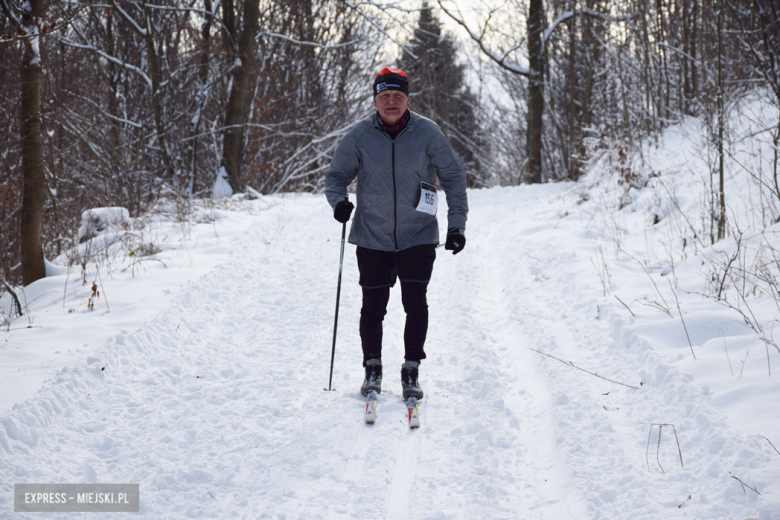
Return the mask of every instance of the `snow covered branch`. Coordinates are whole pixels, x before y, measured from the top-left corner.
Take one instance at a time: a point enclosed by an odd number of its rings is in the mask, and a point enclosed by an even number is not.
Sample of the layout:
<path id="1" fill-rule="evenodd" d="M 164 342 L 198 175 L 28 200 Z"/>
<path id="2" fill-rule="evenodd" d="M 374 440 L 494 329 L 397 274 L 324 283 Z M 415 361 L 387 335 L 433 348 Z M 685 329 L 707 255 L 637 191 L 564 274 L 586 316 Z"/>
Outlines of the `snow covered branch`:
<path id="1" fill-rule="evenodd" d="M 516 74 L 528 77 L 535 77 L 536 73 L 528 68 L 519 65 L 515 63 L 508 63 L 507 58 L 510 53 L 518 47 L 514 47 L 502 56 L 500 56 L 488 47 L 484 41 L 484 36 L 487 30 L 487 21 L 479 36 L 459 17 L 449 10 L 443 5 L 441 0 L 437 1 L 442 10 L 454 21 L 466 30 L 470 38 L 476 42 L 482 51 L 492 60 L 504 69 Z"/>
<path id="2" fill-rule="evenodd" d="M 16 30 L 10 33 L 0 35 L 0 42 L 13 42 L 19 40 L 35 47 L 37 57 L 38 42 L 40 37 L 58 28 L 62 27 L 65 23 L 61 18 L 53 22 L 48 24 L 38 17 L 24 15 L 22 18 L 17 17 L 8 0 L 0 0 L 0 5 L 2 13 L 9 19 Z"/>
<path id="3" fill-rule="evenodd" d="M 384 28 L 380 27 L 376 21 L 361 10 L 358 5 L 352 3 L 347 0 L 345 4 L 356 12 L 362 17 L 372 26 L 401 48 L 405 52 L 409 55 L 415 58 L 418 58 L 409 48 L 408 46 L 402 43 L 397 39 L 389 34 Z M 375 6 L 377 4 L 369 3 L 359 5 L 368 5 Z"/>
<path id="4" fill-rule="evenodd" d="M 0 272 L 0 281 L 9 293 L 14 301 L 19 316 L 23 316 L 22 307 L 19 299 L 16 293 L 11 285 L 6 281 L 2 275 L 2 272 Z"/>
<path id="5" fill-rule="evenodd" d="M 353 5 L 356 7 L 366 5 L 381 11 L 396 10 L 405 13 L 410 13 L 419 11 L 421 10 L 417 8 L 411 9 L 402 8 L 396 4 L 382 4 L 374 2 L 369 1 L 365 2 L 358 2 Z"/>
<path id="6" fill-rule="evenodd" d="M 257 40 L 263 36 L 268 36 L 285 40 L 296 44 L 316 47 L 325 50 L 341 48 L 354 44 L 356 41 L 351 41 L 339 44 L 331 45 L 325 45 L 314 42 L 303 41 L 284 35 L 268 31 L 260 31 L 256 37 Z"/>
<path id="7" fill-rule="evenodd" d="M 18 27 L 21 26 L 21 21 L 15 14 L 9 3 L 9 0 L 0 0 L 0 6 L 3 12 L 8 19 L 12 21 L 14 25 Z"/>
<path id="8" fill-rule="evenodd" d="M 574 17 L 576 12 L 570 11 L 566 11 L 552 22 L 552 24 L 544 31 L 543 36 L 543 42 L 547 42 L 552 32 L 556 29 L 559 24 L 564 22 Z"/>
<path id="9" fill-rule="evenodd" d="M 587 373 L 610 382 L 631 388 L 639 391 L 639 388 L 637 387 L 618 382 L 604 377 L 597 374 L 581 368 L 575 365 L 571 362 L 567 362 L 548 354 L 533 348 L 529 348 L 529 349 L 538 353 L 556 360 L 566 365 Z"/>
<path id="10" fill-rule="evenodd" d="M 749 489 L 757 494 L 757 495 L 761 495 L 761 493 L 755 488 L 757 487 L 751 487 L 738 477 L 729 472 L 731 478 L 737 480 L 742 486 L 744 491 L 745 490 L 745 488 Z"/>
<path id="11" fill-rule="evenodd" d="M 632 18 L 632 15 L 613 16 L 602 13 L 600 13 L 588 8 L 583 8 L 570 11 L 566 11 L 553 21 L 551 25 L 543 32 L 543 43 L 545 44 L 558 25 L 578 15 L 584 15 L 593 17 L 605 21 L 619 22 L 628 20 Z"/>
<path id="12" fill-rule="evenodd" d="M 111 4 L 113 8 L 117 11 L 122 19 L 131 26 L 131 27 L 135 32 L 144 37 L 148 35 L 147 29 L 139 26 L 128 13 L 117 4 L 115 0 L 111 0 Z"/>
<path id="13" fill-rule="evenodd" d="M 76 48 L 88 49 L 97 55 L 119 66 L 137 74 L 152 88 L 152 83 L 151 79 L 144 71 L 137 67 L 108 54 L 92 45 L 79 44 L 66 37 L 58 37 L 60 42 L 68 46 Z M 77 33 L 86 41 L 86 37 L 76 28 Z"/>

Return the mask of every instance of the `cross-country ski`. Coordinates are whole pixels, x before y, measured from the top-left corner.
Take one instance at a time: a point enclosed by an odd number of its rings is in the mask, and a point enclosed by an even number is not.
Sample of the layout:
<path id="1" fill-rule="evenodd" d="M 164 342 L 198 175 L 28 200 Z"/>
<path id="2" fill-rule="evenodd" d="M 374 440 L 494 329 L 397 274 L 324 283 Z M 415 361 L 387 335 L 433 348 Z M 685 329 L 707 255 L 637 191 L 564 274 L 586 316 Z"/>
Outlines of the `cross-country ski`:
<path id="1" fill-rule="evenodd" d="M 366 399 L 364 419 L 367 424 L 372 424 L 376 421 L 377 411 L 377 404 L 378 398 L 376 393 L 372 391 L 369 394 Z"/>
<path id="2" fill-rule="evenodd" d="M 420 421 L 418 404 L 418 400 L 414 397 L 410 397 L 406 402 L 408 413 L 408 424 L 411 429 L 415 429 L 420 427 Z"/>

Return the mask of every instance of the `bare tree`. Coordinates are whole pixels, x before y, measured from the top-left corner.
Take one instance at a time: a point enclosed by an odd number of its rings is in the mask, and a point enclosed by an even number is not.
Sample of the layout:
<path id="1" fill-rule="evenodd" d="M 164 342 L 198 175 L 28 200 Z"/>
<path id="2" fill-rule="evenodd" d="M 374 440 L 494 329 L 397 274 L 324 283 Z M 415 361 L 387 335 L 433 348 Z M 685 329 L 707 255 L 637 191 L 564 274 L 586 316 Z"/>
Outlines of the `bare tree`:
<path id="1" fill-rule="evenodd" d="M 137 1 L 133 0 L 129 3 L 143 16 L 140 23 L 136 22 L 130 13 L 126 12 L 115 0 L 111 0 L 111 4 L 120 16 L 144 41 L 148 66 L 148 74 L 151 84 L 151 100 L 154 117 L 156 136 L 165 167 L 165 177 L 167 181 L 179 182 L 166 135 L 166 130 L 163 120 L 163 102 L 161 90 L 162 76 L 157 48 L 159 39 L 163 36 L 158 33 L 158 28 L 154 22 L 150 7 L 145 0 Z"/>
<path id="2" fill-rule="evenodd" d="M 573 17 L 584 16 L 592 17 L 605 21 L 626 21 L 631 15 L 614 16 L 597 12 L 587 7 L 564 12 L 547 27 L 545 6 L 543 0 L 529 0 L 526 16 L 526 36 L 525 41 L 507 44 L 503 50 L 495 50 L 489 45 L 491 32 L 490 21 L 495 11 L 491 11 L 479 30 L 474 30 L 455 9 L 447 7 L 439 0 L 439 4 L 447 15 L 464 28 L 483 53 L 506 71 L 527 78 L 528 87 L 526 140 L 527 156 L 527 173 L 523 178 L 526 182 L 535 183 L 544 182 L 542 158 L 543 152 L 545 102 L 545 64 L 548 60 L 547 45 L 552 35 L 559 26 Z M 525 44 L 527 51 L 528 67 L 521 66 L 515 54 Z"/>
<path id="3" fill-rule="evenodd" d="M 211 54 L 211 29 L 216 15 L 214 11 L 215 6 L 211 0 L 204 0 L 204 11 L 210 14 L 205 16 L 201 26 L 201 41 L 199 53 L 197 85 L 195 95 L 195 111 L 190 121 L 189 136 L 189 158 L 186 170 L 183 174 L 183 187 L 188 197 L 193 198 L 195 181 L 198 170 L 198 147 L 200 126 L 203 119 L 203 111 L 214 82 L 209 80 L 209 73 Z"/>
<path id="4" fill-rule="evenodd" d="M 23 177 L 23 198 L 20 223 L 22 280 L 24 285 L 28 285 L 46 276 L 42 241 L 42 225 L 45 196 L 45 175 L 43 161 L 43 147 L 41 127 L 41 34 L 49 30 L 43 22 L 45 6 L 42 0 L 28 0 L 20 9 L 10 4 L 9 0 L 2 0 L 2 8 L 6 16 L 13 21 L 21 34 L 20 38 L 24 48 L 23 57 L 20 64 L 21 70 L 20 136 Z"/>
<path id="5" fill-rule="evenodd" d="M 432 8 L 424 2 L 411 41 L 407 44 L 417 58 L 403 52 L 397 65 L 409 75 L 412 110 L 438 123 L 465 167 L 468 187 L 484 186 L 480 168 L 489 149 L 487 143 L 479 137 L 478 101 L 465 81 L 465 65 L 458 62 L 458 47 L 452 35 L 442 32 L 442 25 Z"/>
<path id="6" fill-rule="evenodd" d="M 250 84 L 256 76 L 255 53 L 255 38 L 258 32 L 259 0 L 246 0 L 244 10 L 242 27 L 239 35 L 236 59 L 231 69 L 231 81 L 226 110 L 223 142 L 222 165 L 227 173 L 231 187 L 235 193 L 243 191 L 241 173 L 244 151 L 244 144 L 245 124 L 247 120 L 247 112 L 246 108 Z"/>
<path id="7" fill-rule="evenodd" d="M 739 39 L 746 50 L 753 67 L 757 74 L 762 77 L 774 96 L 774 103 L 780 110 L 780 6 L 776 0 L 754 0 L 749 5 L 729 3 L 730 8 L 739 26 Z M 774 194 L 780 200 L 779 162 L 780 158 L 780 117 L 778 117 L 776 128 L 773 134 L 773 145 L 774 151 L 773 170 Z"/>

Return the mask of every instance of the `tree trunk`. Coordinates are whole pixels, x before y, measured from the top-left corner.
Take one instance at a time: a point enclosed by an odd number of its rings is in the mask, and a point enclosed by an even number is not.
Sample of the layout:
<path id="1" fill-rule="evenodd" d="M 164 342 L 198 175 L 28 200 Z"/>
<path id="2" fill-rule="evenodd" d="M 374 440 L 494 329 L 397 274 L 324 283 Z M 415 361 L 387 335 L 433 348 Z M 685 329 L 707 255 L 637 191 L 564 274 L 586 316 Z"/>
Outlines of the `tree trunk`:
<path id="1" fill-rule="evenodd" d="M 542 0 L 530 0 L 527 28 L 527 35 L 529 55 L 529 67 L 532 73 L 529 77 L 529 92 L 527 130 L 527 159 L 528 169 L 527 182 L 532 183 L 542 183 L 542 141 L 544 98 L 544 70 L 542 36 L 544 15 Z"/>
<path id="2" fill-rule="evenodd" d="M 199 128 L 202 117 L 202 112 L 208 95 L 207 90 L 210 53 L 210 31 L 212 23 L 212 16 L 207 16 L 202 25 L 201 30 L 201 34 L 202 40 L 199 59 L 198 82 L 197 92 L 195 106 L 196 113 L 191 120 L 189 132 L 190 134 L 190 169 L 189 173 L 185 173 L 184 185 L 188 197 L 192 198 L 194 194 L 194 187 L 197 174 L 198 140 L 198 136 Z M 204 0 L 204 6 L 205 10 L 211 12 L 212 8 L 212 4 L 211 0 Z"/>
<path id="3" fill-rule="evenodd" d="M 641 44 L 643 53 L 643 72 L 642 77 L 644 85 L 644 114 L 645 132 L 648 137 L 651 133 L 651 100 L 650 67 L 648 45 L 649 47 L 649 40 L 647 24 L 647 0 L 640 0 L 641 4 L 641 20 L 642 40 Z"/>
<path id="4" fill-rule="evenodd" d="M 154 23 L 151 18 L 151 13 L 145 2 L 143 2 L 146 36 L 144 36 L 147 52 L 149 74 L 152 84 L 152 105 L 155 124 L 156 135 L 159 147 L 162 154 L 165 171 L 164 178 L 169 181 L 172 181 L 178 185 L 179 183 L 165 136 L 165 126 L 163 122 L 162 94 L 160 90 L 161 82 L 161 72 L 155 42 Z"/>
<path id="5" fill-rule="evenodd" d="M 243 24 L 239 37 L 237 59 L 232 74 L 230 91 L 226 111 L 225 124 L 226 128 L 223 139 L 223 148 L 222 165 L 227 173 L 229 182 L 234 193 L 242 192 L 241 172 L 243 158 L 244 128 L 246 121 L 246 105 L 251 76 L 256 74 L 254 59 L 255 39 L 258 27 L 259 9 L 259 0 L 246 0 Z"/>
<path id="6" fill-rule="evenodd" d="M 568 72 L 569 94 L 568 121 L 568 158 L 567 163 L 569 180 L 576 181 L 579 176 L 579 164 L 575 150 L 579 150 L 579 146 L 576 141 L 575 119 L 576 115 L 576 56 L 575 17 L 572 17 L 569 21 L 569 55 Z M 572 1 L 569 4 L 570 11 L 574 11 L 576 7 L 576 2 Z"/>
<path id="7" fill-rule="evenodd" d="M 623 68 L 623 63 L 622 54 L 627 45 L 624 43 L 619 46 L 618 51 L 618 63 L 622 102 L 624 125 L 625 126 L 624 131 L 628 139 L 628 142 L 632 142 L 633 138 L 633 130 L 631 122 L 628 104 L 628 99 L 625 82 L 626 84 Z M 627 40 L 626 35 L 627 31 L 622 34 L 623 42 Z"/>
<path id="8" fill-rule="evenodd" d="M 693 0 L 691 27 L 691 51 L 690 53 L 692 58 L 691 63 L 691 91 L 692 99 L 695 100 L 698 96 L 698 87 L 699 83 L 698 78 L 697 48 L 699 17 L 699 0 Z M 695 110 L 691 112 L 695 114 Z"/>
<path id="9" fill-rule="evenodd" d="M 583 21 L 583 36 L 587 59 L 587 77 L 584 90 L 581 101 L 581 114 L 580 127 L 584 134 L 591 126 L 593 113 L 591 100 L 593 91 L 595 71 L 596 65 L 599 61 L 598 52 L 598 46 L 594 45 L 591 20 L 588 18 Z M 589 8 L 593 9 L 597 6 L 590 4 Z M 582 147 L 580 152 L 584 155 L 585 151 Z M 581 141 L 581 147 L 585 143 Z"/>
<path id="10" fill-rule="evenodd" d="M 692 19 L 691 13 L 691 9 L 689 4 L 690 0 L 684 0 L 682 4 L 683 22 L 682 20 L 683 30 L 683 52 L 687 55 L 681 60 L 682 68 L 683 90 L 683 100 L 682 113 L 688 115 L 692 115 L 691 106 L 691 89 L 690 68 L 693 64 L 688 56 L 691 56 L 691 32 L 690 27 Z"/>
<path id="11" fill-rule="evenodd" d="M 162 94 L 160 90 L 162 82 L 162 73 L 160 69 L 157 49 L 155 44 L 156 32 L 150 9 L 145 0 L 142 0 L 144 23 L 143 32 L 139 32 L 136 24 L 122 9 L 116 10 L 144 41 L 147 53 L 148 73 L 151 81 L 152 93 L 152 112 L 154 117 L 156 138 L 161 152 L 164 165 L 164 178 L 168 181 L 172 181 L 178 185 L 180 180 L 177 175 L 176 170 L 165 136 L 165 126 L 163 121 Z M 151 201 L 156 191 L 154 185 L 150 183 L 148 196 Z M 112 5 L 116 6 L 116 0 L 111 0 Z"/>
<path id="12" fill-rule="evenodd" d="M 106 73 L 101 73 L 110 87 L 110 95 L 107 100 L 109 113 L 118 119 L 113 118 L 109 124 L 109 139 L 111 154 L 110 158 L 117 181 L 118 195 L 119 200 L 125 200 L 127 208 L 133 217 L 138 216 L 140 209 L 139 204 L 135 196 L 132 180 L 127 178 L 126 174 L 125 151 L 123 140 L 121 123 L 117 120 L 121 117 L 117 94 L 120 76 L 117 72 L 117 64 L 109 62 L 104 65 Z M 107 51 L 112 56 L 116 56 L 116 48 L 114 38 L 114 24 L 113 11 L 109 10 L 105 16 L 106 20 L 105 24 Z M 97 14 L 93 13 L 96 23 L 101 23 Z"/>
<path id="13" fill-rule="evenodd" d="M 107 98 L 107 111 L 112 117 L 110 121 L 108 131 L 109 155 L 107 162 L 116 181 L 117 199 L 125 201 L 125 205 L 131 216 L 136 217 L 140 211 L 139 202 L 135 194 L 135 189 L 132 177 L 127 174 L 125 150 L 121 121 L 122 115 L 119 105 L 121 73 L 117 72 L 118 66 L 110 61 L 103 63 L 98 59 L 96 69 L 99 75 L 106 83 L 110 90 L 110 94 Z M 114 10 L 109 10 L 105 15 L 105 41 L 107 53 L 112 56 L 116 56 L 116 45 L 114 33 Z M 102 16 L 93 11 L 90 16 L 96 26 L 103 28 Z"/>
<path id="14" fill-rule="evenodd" d="M 663 86 L 659 80 L 659 89 L 665 88 L 663 99 L 664 104 L 663 109 L 662 116 L 664 120 L 670 119 L 670 91 L 671 89 L 668 68 L 668 59 L 666 47 L 661 45 L 659 49 L 663 67 L 664 81 Z M 667 32 L 665 26 L 665 22 L 664 11 L 666 7 L 662 0 L 657 0 L 658 32 L 658 43 L 667 43 Z"/>
<path id="15" fill-rule="evenodd" d="M 224 0 L 221 2 L 223 15 L 222 23 L 224 27 L 223 36 L 223 44 L 226 52 L 231 58 L 235 56 L 236 48 L 235 6 L 233 0 Z"/>
<path id="16" fill-rule="evenodd" d="M 40 42 L 38 35 L 39 28 L 35 26 L 37 20 L 42 16 L 39 0 L 29 0 L 30 10 L 24 13 L 23 22 L 26 27 L 35 31 L 35 35 L 25 38 L 24 55 L 21 66 L 21 120 L 20 131 L 22 154 L 23 184 L 23 198 L 21 216 L 21 243 L 22 281 L 25 286 L 45 277 L 45 267 L 42 240 L 42 221 L 45 196 L 45 180 L 40 112 L 41 104 L 41 67 L 38 49 Z"/>
<path id="17" fill-rule="evenodd" d="M 773 175 L 775 190 L 775 194 L 780 201 L 780 184 L 778 180 L 778 167 L 780 156 L 779 152 L 780 150 L 780 117 L 778 120 L 776 131 L 773 137 L 774 158 L 772 163 L 773 171 Z M 780 222 L 780 217 L 779 219 L 775 222 Z"/>
<path id="18" fill-rule="evenodd" d="M 719 163 L 718 167 L 719 173 L 719 212 L 717 238 L 719 240 L 725 238 L 726 210 L 725 203 L 724 176 L 724 156 L 723 143 L 724 123 L 723 78 L 722 42 L 723 36 L 722 22 L 724 5 L 722 0 L 721 0 L 717 15 L 718 61 L 718 92 L 717 96 L 718 112 L 718 149 Z"/>

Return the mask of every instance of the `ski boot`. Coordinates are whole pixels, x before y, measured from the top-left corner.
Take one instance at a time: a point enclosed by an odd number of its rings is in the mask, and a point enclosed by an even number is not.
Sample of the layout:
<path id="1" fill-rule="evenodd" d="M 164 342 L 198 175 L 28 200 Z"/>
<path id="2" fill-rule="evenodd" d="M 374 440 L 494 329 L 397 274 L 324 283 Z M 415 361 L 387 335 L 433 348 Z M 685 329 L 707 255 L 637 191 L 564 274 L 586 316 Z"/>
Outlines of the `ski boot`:
<path id="1" fill-rule="evenodd" d="M 365 378 L 361 388 L 361 393 L 363 396 L 367 396 L 372 392 L 379 394 L 381 393 L 382 373 L 382 367 L 381 360 L 377 359 L 372 359 L 367 361 L 366 360 L 365 373 Z"/>
<path id="2" fill-rule="evenodd" d="M 419 371 L 419 362 L 413 361 L 406 361 L 402 366 L 401 375 L 403 394 L 403 398 L 408 401 L 411 397 L 419 400 L 423 398 L 423 391 L 420 386 L 418 381 Z"/>

